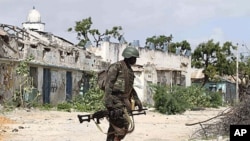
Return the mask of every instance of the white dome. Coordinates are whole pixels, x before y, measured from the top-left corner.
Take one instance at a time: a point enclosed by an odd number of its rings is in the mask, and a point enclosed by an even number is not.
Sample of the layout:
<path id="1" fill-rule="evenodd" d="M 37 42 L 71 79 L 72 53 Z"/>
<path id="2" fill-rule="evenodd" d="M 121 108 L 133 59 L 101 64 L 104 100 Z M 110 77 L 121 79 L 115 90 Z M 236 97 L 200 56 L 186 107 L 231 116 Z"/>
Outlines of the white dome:
<path id="1" fill-rule="evenodd" d="M 39 12 L 33 7 L 32 11 L 31 9 L 30 11 L 27 18 L 27 22 L 41 22 L 41 16 Z"/>

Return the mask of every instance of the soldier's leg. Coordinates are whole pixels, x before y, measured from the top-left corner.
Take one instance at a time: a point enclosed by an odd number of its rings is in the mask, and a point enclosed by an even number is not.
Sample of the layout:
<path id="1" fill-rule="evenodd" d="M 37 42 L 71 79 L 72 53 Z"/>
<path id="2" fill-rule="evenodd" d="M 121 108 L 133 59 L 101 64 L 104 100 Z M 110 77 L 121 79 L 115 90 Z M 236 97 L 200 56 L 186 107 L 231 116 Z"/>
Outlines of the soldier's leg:
<path id="1" fill-rule="evenodd" d="M 118 141 L 122 140 L 126 136 L 129 125 L 129 123 L 125 117 L 121 116 L 121 117 L 113 119 L 114 118 L 110 118 L 109 121 L 110 123 L 108 131 L 107 141 Z"/>
<path id="2" fill-rule="evenodd" d="M 115 137 L 115 131 L 111 124 L 110 123 L 107 134 L 107 138 L 106 141 L 114 141 Z"/>
<path id="3" fill-rule="evenodd" d="M 116 136 L 119 140 L 117 141 L 119 141 L 125 138 L 125 136 L 126 136 L 129 125 L 129 122 L 123 117 L 121 117 L 121 119 L 120 117 L 118 121 L 117 119 L 117 124 L 118 122 L 117 126 L 125 132 L 119 134 Z"/>

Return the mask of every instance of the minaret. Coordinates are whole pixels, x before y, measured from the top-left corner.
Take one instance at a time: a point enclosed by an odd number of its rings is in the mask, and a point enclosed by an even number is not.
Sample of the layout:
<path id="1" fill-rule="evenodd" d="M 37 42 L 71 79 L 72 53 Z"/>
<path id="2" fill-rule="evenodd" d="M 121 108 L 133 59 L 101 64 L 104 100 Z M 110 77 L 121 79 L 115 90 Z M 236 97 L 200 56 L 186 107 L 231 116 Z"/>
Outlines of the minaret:
<path id="1" fill-rule="evenodd" d="M 34 8 L 36 7 L 33 7 L 32 11 L 31 9 L 27 17 L 27 22 L 22 23 L 23 28 L 26 29 L 34 30 L 39 31 L 44 31 L 45 23 L 42 23 L 41 20 L 41 16 L 39 12 Z"/>

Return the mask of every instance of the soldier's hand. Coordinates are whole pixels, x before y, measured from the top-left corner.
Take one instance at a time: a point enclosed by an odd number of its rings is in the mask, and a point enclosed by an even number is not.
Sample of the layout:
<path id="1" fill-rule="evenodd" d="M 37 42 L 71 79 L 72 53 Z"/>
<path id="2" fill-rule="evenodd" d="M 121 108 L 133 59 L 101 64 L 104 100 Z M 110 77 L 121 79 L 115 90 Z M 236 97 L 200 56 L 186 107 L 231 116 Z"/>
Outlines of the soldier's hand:
<path id="1" fill-rule="evenodd" d="M 113 119 L 117 119 L 123 115 L 123 110 L 121 109 L 111 109 L 113 110 L 109 110 L 109 117 Z"/>
<path id="2" fill-rule="evenodd" d="M 136 106 L 138 106 L 138 110 L 141 111 L 142 111 L 143 107 L 140 101 L 136 101 Z"/>
<path id="3" fill-rule="evenodd" d="M 138 110 L 141 111 L 143 110 L 143 108 L 141 104 L 139 107 L 138 105 Z"/>

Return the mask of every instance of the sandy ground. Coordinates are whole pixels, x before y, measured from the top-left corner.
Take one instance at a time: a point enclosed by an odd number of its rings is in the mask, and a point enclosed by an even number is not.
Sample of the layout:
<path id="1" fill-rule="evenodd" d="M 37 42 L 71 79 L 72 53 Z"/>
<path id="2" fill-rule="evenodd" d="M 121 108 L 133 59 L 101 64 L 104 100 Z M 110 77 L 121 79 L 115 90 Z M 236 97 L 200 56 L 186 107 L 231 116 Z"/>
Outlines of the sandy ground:
<path id="1" fill-rule="evenodd" d="M 42 111 L 34 109 L 28 110 L 21 109 L 23 110 L 15 110 L 11 112 L 5 113 L 0 114 L 0 140 L 3 141 L 105 141 L 106 137 L 105 133 L 108 127 L 108 123 L 105 119 L 101 120 L 100 128 L 104 131 L 102 133 L 96 126 L 94 122 L 85 122 L 80 124 L 77 117 L 78 114 L 86 114 L 88 113 L 72 112 L 48 111 Z M 197 111 L 187 111 L 183 114 L 179 115 L 165 115 L 154 112 L 149 110 L 146 115 L 139 115 L 134 118 L 135 122 L 135 130 L 132 134 L 128 134 L 124 140 L 125 141 L 188 141 L 196 129 L 201 127 L 200 125 L 188 126 L 184 125 L 187 123 L 193 123 L 205 120 L 210 118 L 218 114 L 226 108 L 224 107 L 217 109 L 210 108 L 205 110 Z"/>

